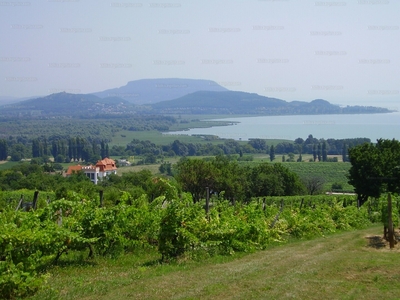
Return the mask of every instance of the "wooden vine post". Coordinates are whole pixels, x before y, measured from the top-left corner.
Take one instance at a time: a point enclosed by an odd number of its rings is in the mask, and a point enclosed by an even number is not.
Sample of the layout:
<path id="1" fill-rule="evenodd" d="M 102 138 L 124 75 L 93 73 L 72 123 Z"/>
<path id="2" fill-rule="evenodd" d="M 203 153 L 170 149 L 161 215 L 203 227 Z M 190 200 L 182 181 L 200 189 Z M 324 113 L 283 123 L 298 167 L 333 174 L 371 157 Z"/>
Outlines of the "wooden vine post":
<path id="1" fill-rule="evenodd" d="M 206 214 L 208 218 L 209 210 L 209 187 L 206 187 Z"/>
<path id="2" fill-rule="evenodd" d="M 388 197 L 388 237 L 391 250 L 393 247 L 394 249 L 394 234 L 393 229 L 392 212 L 392 202 L 391 195 L 389 192 Z"/>

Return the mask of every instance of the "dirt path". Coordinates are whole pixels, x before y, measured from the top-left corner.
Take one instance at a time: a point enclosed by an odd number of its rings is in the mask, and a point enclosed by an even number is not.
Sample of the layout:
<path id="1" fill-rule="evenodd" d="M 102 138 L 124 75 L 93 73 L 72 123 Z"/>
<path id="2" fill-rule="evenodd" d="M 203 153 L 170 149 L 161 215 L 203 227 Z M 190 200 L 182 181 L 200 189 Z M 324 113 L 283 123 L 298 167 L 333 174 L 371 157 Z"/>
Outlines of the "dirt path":
<path id="1" fill-rule="evenodd" d="M 309 241 L 298 242 L 265 250 L 227 263 L 204 265 L 194 268 L 185 269 L 154 277 L 135 280 L 130 284 L 116 290 L 111 290 L 102 297 L 97 296 L 89 299 L 270 299 L 395 299 L 400 296 L 400 277 L 399 273 L 400 259 L 399 246 L 393 251 L 389 250 L 379 238 L 380 226 L 372 229 L 349 232 Z"/>

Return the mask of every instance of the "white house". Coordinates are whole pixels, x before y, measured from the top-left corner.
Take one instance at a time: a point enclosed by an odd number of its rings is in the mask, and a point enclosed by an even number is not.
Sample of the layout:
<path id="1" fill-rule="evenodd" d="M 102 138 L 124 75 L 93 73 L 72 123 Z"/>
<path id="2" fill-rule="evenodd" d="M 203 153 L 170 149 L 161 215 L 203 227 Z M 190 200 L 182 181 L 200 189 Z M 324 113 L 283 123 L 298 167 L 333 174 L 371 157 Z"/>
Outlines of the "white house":
<path id="1" fill-rule="evenodd" d="M 69 176 L 75 172 L 81 171 L 85 173 L 90 179 L 93 183 L 97 184 L 99 180 L 111 174 L 116 174 L 117 172 L 117 168 L 114 160 L 107 158 L 98 161 L 95 166 L 91 165 L 87 166 L 75 165 L 77 166 L 70 166 L 67 171 L 66 176 Z"/>

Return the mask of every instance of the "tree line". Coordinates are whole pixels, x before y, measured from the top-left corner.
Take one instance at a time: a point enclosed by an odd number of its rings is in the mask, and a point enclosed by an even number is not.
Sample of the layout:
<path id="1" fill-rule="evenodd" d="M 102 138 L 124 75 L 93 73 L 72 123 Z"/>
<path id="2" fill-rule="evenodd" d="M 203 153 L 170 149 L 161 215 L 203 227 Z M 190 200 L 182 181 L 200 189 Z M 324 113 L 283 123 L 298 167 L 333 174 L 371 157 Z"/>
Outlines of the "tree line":
<path id="1" fill-rule="evenodd" d="M 219 144 L 210 142 L 202 143 L 187 143 L 177 140 L 169 144 L 163 145 L 157 145 L 149 141 L 135 139 L 128 143 L 126 147 L 122 146 L 113 146 L 110 150 L 111 155 L 120 156 L 126 156 L 139 155 L 148 156 L 149 162 L 154 161 L 156 157 L 163 156 L 193 156 L 216 155 L 227 155 L 238 154 L 241 158 L 243 154 L 265 153 L 269 155 L 271 161 L 275 160 L 275 154 L 288 155 L 286 161 L 294 161 L 294 154 L 299 155 L 301 160 L 301 154 L 313 154 L 313 161 L 329 161 L 328 155 L 341 155 L 343 161 L 348 161 L 348 149 L 357 145 L 365 143 L 371 143 L 370 139 L 365 138 L 343 139 L 317 139 L 310 136 L 305 140 L 299 138 L 294 141 L 281 142 L 268 145 L 268 140 L 260 139 L 252 139 L 245 143 L 230 139 L 225 140 Z"/>
<path id="2" fill-rule="evenodd" d="M 33 158 L 53 156 L 55 162 L 62 162 L 79 161 L 94 162 L 100 158 L 108 156 L 145 156 L 145 163 L 155 163 L 158 158 L 177 156 L 231 155 L 236 154 L 241 157 L 245 154 L 264 153 L 269 155 L 271 161 L 275 160 L 275 154 L 281 154 L 286 155 L 284 161 L 294 161 L 294 154 L 300 155 L 298 161 L 302 161 L 302 154 L 313 154 L 313 161 L 330 161 L 327 155 L 342 155 L 342 161 L 348 161 L 348 148 L 365 143 L 370 143 L 370 139 L 363 138 L 347 139 L 316 139 L 310 134 L 306 140 L 299 138 L 293 141 L 281 142 L 275 144 L 268 144 L 268 140 L 260 139 L 252 139 L 246 142 L 242 142 L 230 139 L 224 140 L 219 143 L 212 142 L 194 143 L 187 143 L 177 140 L 169 144 L 159 145 L 147 140 L 134 139 L 125 146 L 108 146 L 110 140 L 91 137 L 44 137 L 30 139 L 23 137 L 0 139 L 0 160 L 4 160 L 11 155 L 11 160 L 16 161 L 26 158 Z"/>
<path id="3" fill-rule="evenodd" d="M 0 160 L 7 160 L 8 156 L 10 156 L 11 161 L 19 161 L 26 158 L 41 159 L 46 162 L 51 155 L 54 159 L 54 162 L 59 163 L 75 161 L 84 161 L 88 163 L 94 163 L 98 160 L 110 156 L 110 150 L 107 141 L 103 140 L 97 140 L 92 138 L 70 137 L 67 139 L 54 139 L 50 140 L 44 137 L 30 140 L 20 140 L 12 138 L 8 140 L 0 139 Z"/>
<path id="4" fill-rule="evenodd" d="M 170 181 L 182 190 L 191 193 L 195 201 L 206 197 L 206 188 L 213 195 L 220 196 L 222 192 L 224 197 L 232 201 L 245 201 L 251 197 L 312 194 L 310 187 L 295 174 L 281 164 L 260 163 L 254 166 L 246 164 L 239 164 L 237 160 L 225 155 L 218 155 L 212 158 L 204 159 L 183 157 L 176 165 L 165 163 L 160 166 L 160 172 L 169 175 Z M 76 190 L 82 189 L 94 191 L 100 187 L 114 189 L 118 191 L 127 189 L 138 195 L 145 193 L 152 197 L 160 195 L 164 192 L 163 187 L 157 187 L 157 179 L 148 171 L 110 176 L 96 187 L 83 173 L 66 179 L 60 174 L 51 175 L 47 164 L 40 165 L 33 159 L 30 164 L 24 163 L 0 172 L 0 190 L 12 190 L 25 189 L 51 191 L 63 189 Z M 385 192 L 400 193 L 400 142 L 396 140 L 387 140 L 379 139 L 376 144 L 366 143 L 349 148 L 349 160 L 351 165 L 348 176 L 349 184 L 353 186 L 360 206 L 366 202 L 369 197 L 379 198 Z"/>
<path id="5" fill-rule="evenodd" d="M 205 159 L 191 158 L 182 158 L 177 164 L 172 166 L 172 172 L 167 181 L 176 187 L 178 191 L 191 192 L 195 203 L 206 197 L 206 187 L 212 196 L 223 197 L 232 201 L 248 201 L 253 197 L 270 196 L 297 195 L 306 193 L 303 184 L 297 174 L 280 164 L 263 163 L 255 166 L 244 166 L 227 156 L 217 156 L 213 158 Z M 162 195 L 166 192 L 163 181 L 158 180 L 165 175 L 153 176 L 149 170 L 125 173 L 121 175 L 111 175 L 95 186 L 83 173 L 74 174 L 70 177 L 63 177 L 61 173 L 55 174 L 49 174 L 44 167 L 34 163 L 24 163 L 7 170 L 0 171 L 0 190 L 15 190 L 24 189 L 46 191 L 55 191 L 60 199 L 68 190 L 83 191 L 92 195 L 96 190 L 103 189 L 109 198 L 117 200 L 120 191 L 127 191 L 136 197 L 145 194 L 151 199 Z"/>

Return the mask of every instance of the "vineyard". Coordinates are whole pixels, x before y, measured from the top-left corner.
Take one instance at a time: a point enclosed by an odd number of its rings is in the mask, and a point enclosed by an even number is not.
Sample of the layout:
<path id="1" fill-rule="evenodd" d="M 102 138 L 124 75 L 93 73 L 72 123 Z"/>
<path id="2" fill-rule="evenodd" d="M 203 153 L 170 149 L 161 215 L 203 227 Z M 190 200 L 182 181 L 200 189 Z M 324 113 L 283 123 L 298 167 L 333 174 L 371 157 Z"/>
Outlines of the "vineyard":
<path id="1" fill-rule="evenodd" d="M 322 178 L 325 182 L 324 186 L 324 190 L 331 190 L 333 183 L 338 183 L 342 185 L 344 191 L 353 191 L 354 187 L 348 184 L 348 179 L 346 176 L 351 166 L 349 163 L 341 163 L 321 162 L 316 163 L 285 163 L 284 166 L 299 175 L 301 178 L 314 177 Z"/>
<path id="2" fill-rule="evenodd" d="M 145 195 L 134 199 L 128 192 L 121 192 L 118 205 L 102 206 L 102 195 L 93 199 L 69 190 L 65 198 L 56 200 L 53 193 L 40 193 L 36 203 L 28 212 L 23 209 L 15 210 L 22 194 L 26 200 L 32 197 L 34 191 L 0 192 L 1 209 L 0 217 L 0 294 L 2 298 L 12 298 L 32 295 L 45 286 L 48 278 L 46 269 L 59 263 L 63 258 L 71 253 L 80 253 L 90 260 L 97 256 L 115 258 L 128 252 L 133 253 L 139 249 L 157 249 L 161 262 L 167 262 L 178 258 L 196 260 L 217 255 L 232 255 L 237 252 L 250 252 L 263 249 L 272 244 L 284 243 L 293 238 L 309 238 L 357 228 L 362 228 L 373 222 L 381 222 L 381 211 L 386 199 L 376 199 L 367 203 L 358 210 L 354 196 L 319 196 L 269 197 L 254 199 L 248 203 L 233 204 L 221 198 L 211 198 L 209 208 L 203 201 L 194 204 L 190 194 L 179 195 L 171 185 L 166 193 L 150 202 Z M 395 220 L 397 225 L 400 199 L 395 197 L 393 201 Z"/>

